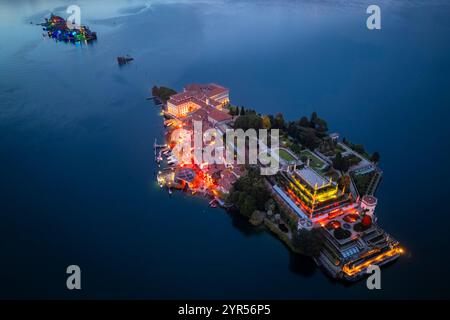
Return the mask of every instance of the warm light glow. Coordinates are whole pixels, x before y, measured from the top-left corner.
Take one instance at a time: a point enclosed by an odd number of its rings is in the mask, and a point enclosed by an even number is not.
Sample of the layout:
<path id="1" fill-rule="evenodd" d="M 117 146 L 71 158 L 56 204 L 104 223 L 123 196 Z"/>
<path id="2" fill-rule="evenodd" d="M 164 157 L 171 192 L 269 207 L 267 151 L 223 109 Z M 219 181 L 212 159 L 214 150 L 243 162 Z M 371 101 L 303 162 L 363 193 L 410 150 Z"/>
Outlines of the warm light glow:
<path id="1" fill-rule="evenodd" d="M 344 266 L 342 270 L 345 273 L 349 276 L 352 276 L 359 273 L 371 265 L 378 263 L 386 259 L 394 256 L 398 254 L 402 254 L 404 250 L 403 249 L 399 247 L 395 247 L 390 250 L 379 255 L 371 259 L 370 259 L 359 265 L 351 268 L 347 265 Z"/>

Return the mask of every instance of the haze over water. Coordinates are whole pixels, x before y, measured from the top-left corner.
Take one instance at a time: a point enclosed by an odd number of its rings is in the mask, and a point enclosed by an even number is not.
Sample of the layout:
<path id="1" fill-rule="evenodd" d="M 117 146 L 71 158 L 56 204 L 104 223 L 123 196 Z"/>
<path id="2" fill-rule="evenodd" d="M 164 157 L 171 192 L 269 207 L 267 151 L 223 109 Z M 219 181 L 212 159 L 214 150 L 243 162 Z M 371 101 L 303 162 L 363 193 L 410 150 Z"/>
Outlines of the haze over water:
<path id="1" fill-rule="evenodd" d="M 0 298 L 378 298 L 450 298 L 449 262 L 449 216 L 448 203 L 450 115 L 450 5 L 445 1 L 166 1 L 76 1 L 82 10 L 82 22 L 98 33 L 99 40 L 88 46 L 61 43 L 42 37 L 43 30 L 37 25 L 51 12 L 67 17 L 65 9 L 73 1 L 0 1 Z M 165 85 L 179 90 L 188 82 L 215 82 L 230 88 L 232 102 L 265 113 L 282 112 L 290 121 L 315 112 L 328 121 L 329 127 L 351 141 L 364 144 L 370 152 L 380 151 L 384 178 L 377 194 L 379 224 L 403 244 L 409 254 L 382 270 L 382 291 L 368 291 L 364 281 L 347 286 L 329 279 L 311 260 L 291 254 L 283 244 L 269 233 L 256 231 L 239 217 L 208 207 L 206 201 L 178 193 L 170 196 L 156 185 L 152 145 L 156 136 L 161 142 L 163 129 L 159 110 L 146 99 L 153 85 Z M 66 266 L 77 263 L 82 269 L 82 292 L 71 292 L 66 289 Z M 370 32 L 366 27 L 366 7 L 373 2 L 382 8 L 382 30 Z M 128 53 L 136 59 L 132 64 L 119 69 L 115 58 Z"/>

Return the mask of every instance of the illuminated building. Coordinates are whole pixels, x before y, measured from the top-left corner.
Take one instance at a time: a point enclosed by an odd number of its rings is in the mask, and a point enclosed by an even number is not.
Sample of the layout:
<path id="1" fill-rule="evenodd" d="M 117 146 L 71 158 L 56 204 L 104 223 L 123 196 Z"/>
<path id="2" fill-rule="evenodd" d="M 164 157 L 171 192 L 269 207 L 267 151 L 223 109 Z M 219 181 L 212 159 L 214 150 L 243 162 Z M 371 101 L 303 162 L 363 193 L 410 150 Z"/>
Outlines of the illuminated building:
<path id="1" fill-rule="evenodd" d="M 340 190 L 337 184 L 330 179 L 325 178 L 307 165 L 301 165 L 300 167 L 283 173 L 280 182 L 288 196 L 294 201 L 307 217 L 313 220 L 319 219 L 323 216 L 332 215 L 338 211 L 340 207 L 348 203 L 349 195 L 345 194 L 344 190 Z"/>
<path id="2" fill-rule="evenodd" d="M 229 95 L 229 90 L 222 86 L 212 83 L 208 84 L 190 84 L 185 86 L 184 92 L 189 92 L 194 94 L 202 100 L 204 100 L 207 104 L 220 110 L 225 106 L 229 104 L 230 100 Z"/>
<path id="3" fill-rule="evenodd" d="M 349 280 L 355 280 L 365 275 L 367 268 L 371 265 L 376 265 L 381 266 L 398 258 L 404 252 L 398 242 L 376 225 L 374 221 L 367 216 L 362 214 L 362 207 L 354 214 L 342 215 L 328 222 L 324 227 L 320 228 L 321 233 L 324 238 L 324 245 L 318 258 L 320 265 L 331 275 L 336 278 L 341 278 Z"/>
<path id="4" fill-rule="evenodd" d="M 298 229 L 310 230 L 314 228 L 318 229 L 323 241 L 323 247 L 316 259 L 317 263 L 328 273 L 333 277 L 353 281 L 365 276 L 367 268 L 371 265 L 381 266 L 398 258 L 404 252 L 398 242 L 379 227 L 376 223 L 375 211 L 378 200 L 373 196 L 366 195 L 356 201 L 342 190 L 331 180 L 325 178 L 307 165 L 302 164 L 299 168 L 290 166 L 275 179 L 276 183 L 273 188 L 275 199 L 284 203 L 297 218 Z"/>
<path id="5" fill-rule="evenodd" d="M 158 183 L 161 187 L 165 186 L 169 188 L 181 189 L 185 187 L 186 184 L 190 184 L 196 178 L 196 173 L 193 169 L 189 168 L 169 168 L 158 172 L 157 179 Z"/>
<path id="6" fill-rule="evenodd" d="M 216 84 L 208 84 L 204 85 L 196 84 L 190 84 L 185 87 L 183 92 L 171 96 L 167 103 L 167 113 L 176 117 L 184 117 L 193 112 L 201 108 L 209 110 L 217 110 L 221 111 L 229 102 L 229 90 Z"/>

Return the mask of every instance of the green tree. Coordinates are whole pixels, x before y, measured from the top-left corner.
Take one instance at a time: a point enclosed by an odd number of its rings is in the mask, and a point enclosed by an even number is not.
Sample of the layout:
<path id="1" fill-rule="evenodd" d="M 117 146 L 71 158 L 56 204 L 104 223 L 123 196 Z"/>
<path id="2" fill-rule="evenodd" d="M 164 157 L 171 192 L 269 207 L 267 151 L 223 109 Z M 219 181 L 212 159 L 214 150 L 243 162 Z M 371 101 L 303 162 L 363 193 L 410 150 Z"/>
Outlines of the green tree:
<path id="1" fill-rule="evenodd" d="M 338 170 L 342 170 L 342 166 L 343 160 L 341 152 L 338 152 L 334 158 L 332 162 L 333 164 L 334 169 Z"/>
<path id="2" fill-rule="evenodd" d="M 272 127 L 276 129 L 284 129 L 285 127 L 285 123 L 283 115 L 281 113 L 277 113 L 274 119 L 274 123 L 273 123 Z"/>
<path id="3" fill-rule="evenodd" d="M 371 157 L 370 160 L 375 163 L 378 163 L 380 160 L 380 154 L 378 152 L 374 152 Z"/>
<path id="4" fill-rule="evenodd" d="M 274 212 L 275 208 L 276 208 L 276 204 L 274 200 L 271 197 L 270 199 L 266 201 L 265 206 L 265 208 L 266 212 L 270 212 L 268 211 Z"/>
<path id="5" fill-rule="evenodd" d="M 255 114 L 250 114 L 248 115 L 242 115 L 238 117 L 235 121 L 234 126 L 235 129 L 241 129 L 246 130 L 251 128 L 256 130 L 264 128 L 263 127 L 263 122 L 262 118 Z"/>
<path id="6" fill-rule="evenodd" d="M 303 127 L 310 127 L 310 123 L 308 119 L 306 118 L 308 117 L 303 116 L 299 121 L 299 125 Z"/>
<path id="7" fill-rule="evenodd" d="M 159 90 L 157 86 L 153 86 L 152 89 L 152 96 L 157 97 L 159 93 Z"/>
<path id="8" fill-rule="evenodd" d="M 315 229 L 310 231 L 302 229 L 297 232 L 293 232 L 292 245 L 306 255 L 313 257 L 317 257 L 320 253 L 323 247 L 324 242 L 319 230 Z"/>
<path id="9" fill-rule="evenodd" d="M 256 210 L 265 211 L 265 204 L 270 198 L 270 194 L 265 184 L 264 179 L 260 174 L 258 168 L 249 167 L 246 175 L 243 176 L 235 182 L 228 198 L 227 202 L 237 207 L 243 215 L 248 217 Z"/>
<path id="10" fill-rule="evenodd" d="M 312 112 L 310 120 L 311 127 L 315 127 L 316 123 L 316 122 L 318 118 L 317 112 Z"/>
<path id="11" fill-rule="evenodd" d="M 256 207 L 256 203 L 254 198 L 248 195 L 245 198 L 245 199 L 240 207 L 240 213 L 247 217 L 250 217 L 257 208 Z"/>
<path id="12" fill-rule="evenodd" d="M 164 87 L 162 86 L 158 88 L 159 87 L 155 86 L 152 89 L 152 95 L 157 98 L 163 103 L 166 103 L 168 99 L 169 101 L 170 96 L 171 96 L 177 93 L 176 91 L 170 88 Z"/>
<path id="13" fill-rule="evenodd" d="M 347 172 L 349 169 L 351 165 L 351 162 L 349 158 L 347 157 L 345 157 L 343 158 L 342 159 L 341 169 L 343 172 Z"/>
<path id="14" fill-rule="evenodd" d="M 342 155 L 339 151 L 333 160 L 333 166 L 336 170 L 340 170 L 344 172 L 347 172 L 351 165 L 352 165 L 351 160 L 349 157 L 342 157 Z"/>
<path id="15" fill-rule="evenodd" d="M 320 118 L 317 118 L 315 122 L 317 131 L 324 133 L 328 131 L 328 126 L 326 121 Z"/>
<path id="16" fill-rule="evenodd" d="M 320 144 L 320 141 L 316 136 L 313 130 L 311 129 L 305 132 L 303 136 L 304 145 L 308 148 L 312 150 L 316 149 Z"/>
<path id="17" fill-rule="evenodd" d="M 299 154 L 301 153 L 302 149 L 300 145 L 295 143 L 293 143 L 290 147 L 291 150 L 298 155 Z"/>
<path id="18" fill-rule="evenodd" d="M 364 155 L 366 153 L 365 150 L 364 146 L 361 144 L 354 144 L 353 146 L 352 144 L 352 149 L 360 154 Z"/>
<path id="19" fill-rule="evenodd" d="M 271 121 L 269 117 L 267 116 L 263 116 L 262 118 L 263 128 L 266 129 L 270 129 L 271 127 Z"/>

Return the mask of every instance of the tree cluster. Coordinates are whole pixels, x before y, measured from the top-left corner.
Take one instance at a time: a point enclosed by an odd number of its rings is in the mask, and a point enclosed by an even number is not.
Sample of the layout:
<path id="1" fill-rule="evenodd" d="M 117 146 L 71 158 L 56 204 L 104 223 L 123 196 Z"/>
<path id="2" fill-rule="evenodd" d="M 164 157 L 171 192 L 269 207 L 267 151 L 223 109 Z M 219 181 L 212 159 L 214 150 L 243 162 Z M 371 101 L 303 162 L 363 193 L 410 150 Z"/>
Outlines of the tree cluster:
<path id="1" fill-rule="evenodd" d="M 237 207 L 244 216 L 250 217 L 255 210 L 265 211 L 265 204 L 270 198 L 270 194 L 257 168 L 249 168 L 248 173 L 244 176 L 238 179 L 234 184 L 227 201 Z"/>
<path id="2" fill-rule="evenodd" d="M 241 129 L 245 130 L 250 129 L 254 129 L 256 130 L 261 129 L 264 127 L 263 120 L 260 116 L 255 113 L 249 113 L 240 116 L 235 120 L 234 127 L 236 129 Z"/>
<path id="3" fill-rule="evenodd" d="M 302 229 L 297 232 L 293 232 L 292 245 L 304 254 L 309 256 L 314 257 L 318 256 L 323 247 L 324 243 L 323 237 L 320 233 L 320 231 L 316 229 L 310 231 Z"/>
<path id="4" fill-rule="evenodd" d="M 285 129 L 288 135 L 294 138 L 295 142 L 299 143 L 303 145 L 308 148 L 313 150 L 320 146 L 322 140 L 326 135 L 328 128 L 326 121 L 318 117 L 316 112 L 313 112 L 310 118 L 304 117 L 300 118 L 298 121 L 291 121 L 285 124 Z"/>
<path id="5" fill-rule="evenodd" d="M 362 144 L 356 144 L 352 143 L 345 138 L 343 139 L 343 143 L 353 150 L 362 155 L 366 157 L 371 161 L 375 163 L 378 163 L 380 160 L 380 155 L 378 152 L 374 152 L 369 158 L 369 156 L 368 152 L 367 152 Z"/>
<path id="6" fill-rule="evenodd" d="M 163 103 L 165 103 L 169 100 L 170 96 L 171 96 L 177 93 L 176 91 L 170 88 L 162 86 L 160 87 L 154 86 L 152 89 L 152 95 L 158 99 Z"/>
<path id="7" fill-rule="evenodd" d="M 347 157 L 342 157 L 342 155 L 339 151 L 333 160 L 333 168 L 337 170 L 340 170 L 344 172 L 347 172 L 350 167 L 350 162 L 349 162 Z"/>

